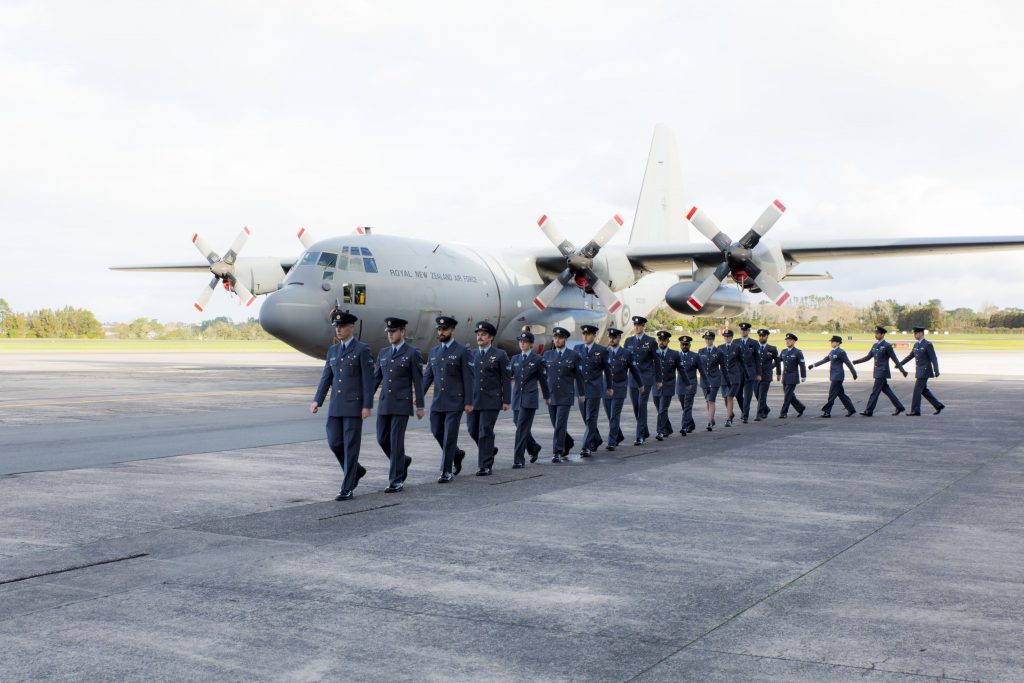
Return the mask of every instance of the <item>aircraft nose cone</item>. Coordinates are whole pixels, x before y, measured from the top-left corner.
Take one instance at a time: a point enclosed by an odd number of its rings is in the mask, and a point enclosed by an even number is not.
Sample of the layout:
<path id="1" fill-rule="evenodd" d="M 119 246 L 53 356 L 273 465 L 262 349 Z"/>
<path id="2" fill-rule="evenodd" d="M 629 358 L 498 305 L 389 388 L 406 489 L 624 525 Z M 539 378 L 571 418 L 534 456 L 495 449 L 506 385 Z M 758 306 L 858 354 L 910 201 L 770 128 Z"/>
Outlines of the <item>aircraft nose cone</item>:
<path id="1" fill-rule="evenodd" d="M 301 352 L 324 359 L 333 337 L 333 332 L 329 319 L 329 307 L 325 307 L 319 296 L 305 290 L 302 286 L 293 284 L 269 295 L 261 307 L 259 319 L 264 330 Z"/>

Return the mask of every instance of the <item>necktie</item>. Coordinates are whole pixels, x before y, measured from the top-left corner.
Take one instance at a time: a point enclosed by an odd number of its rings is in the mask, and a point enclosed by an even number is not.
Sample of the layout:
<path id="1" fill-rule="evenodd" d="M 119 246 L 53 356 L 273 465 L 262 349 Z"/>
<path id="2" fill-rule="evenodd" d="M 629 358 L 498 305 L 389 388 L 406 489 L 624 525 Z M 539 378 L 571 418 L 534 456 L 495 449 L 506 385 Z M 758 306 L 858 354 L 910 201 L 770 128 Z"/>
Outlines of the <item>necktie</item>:
<path id="1" fill-rule="evenodd" d="M 480 349 L 479 353 L 479 357 L 480 361 L 483 361 L 485 357 L 485 353 L 486 353 L 484 349 Z"/>
<path id="2" fill-rule="evenodd" d="M 391 358 L 394 358 L 397 353 L 397 347 L 393 346 L 392 345 L 391 352 Z"/>

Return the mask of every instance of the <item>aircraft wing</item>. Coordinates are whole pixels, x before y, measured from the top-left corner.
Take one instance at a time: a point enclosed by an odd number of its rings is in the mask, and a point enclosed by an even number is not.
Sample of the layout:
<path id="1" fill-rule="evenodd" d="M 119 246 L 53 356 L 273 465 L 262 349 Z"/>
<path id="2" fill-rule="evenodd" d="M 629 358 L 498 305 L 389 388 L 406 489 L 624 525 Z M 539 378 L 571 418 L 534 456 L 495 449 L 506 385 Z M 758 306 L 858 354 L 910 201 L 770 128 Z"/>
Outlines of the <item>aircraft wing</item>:
<path id="1" fill-rule="evenodd" d="M 131 265 L 111 266 L 109 270 L 144 272 L 197 272 L 208 273 L 210 270 L 210 264 L 206 262 L 200 263 L 173 263 L 153 264 Z M 286 274 L 296 263 L 296 259 L 281 259 L 280 264 Z M 238 260 L 244 262 L 244 258 Z"/>

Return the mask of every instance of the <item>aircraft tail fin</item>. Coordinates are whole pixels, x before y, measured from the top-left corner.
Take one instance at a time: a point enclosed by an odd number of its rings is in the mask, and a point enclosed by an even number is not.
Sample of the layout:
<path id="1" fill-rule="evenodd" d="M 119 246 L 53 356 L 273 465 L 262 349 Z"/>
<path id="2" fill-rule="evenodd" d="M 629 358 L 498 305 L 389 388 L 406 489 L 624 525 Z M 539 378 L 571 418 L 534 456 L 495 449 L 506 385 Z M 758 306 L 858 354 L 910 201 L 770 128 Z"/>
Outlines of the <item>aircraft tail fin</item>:
<path id="1" fill-rule="evenodd" d="M 683 204 L 681 173 L 674 136 L 665 124 L 658 124 L 655 129 L 629 241 L 629 245 L 680 244 L 689 242 L 689 232 L 685 217 L 686 210 Z"/>

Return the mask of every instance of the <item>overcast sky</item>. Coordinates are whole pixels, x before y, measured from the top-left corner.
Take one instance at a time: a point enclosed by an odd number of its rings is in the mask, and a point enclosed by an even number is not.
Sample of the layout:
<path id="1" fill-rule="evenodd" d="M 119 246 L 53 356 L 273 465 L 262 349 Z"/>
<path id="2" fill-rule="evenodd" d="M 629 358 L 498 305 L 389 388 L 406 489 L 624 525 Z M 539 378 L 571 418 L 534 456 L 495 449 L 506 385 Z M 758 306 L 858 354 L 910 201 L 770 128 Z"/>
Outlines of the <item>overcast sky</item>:
<path id="1" fill-rule="evenodd" d="M 244 224 L 253 233 L 242 255 L 296 256 L 302 249 L 294 235 L 304 225 L 320 238 L 366 224 L 391 234 L 443 236 L 454 241 L 546 247 L 534 221 L 543 212 L 557 216 L 571 238 L 584 241 L 615 211 L 631 219 L 655 123 L 668 123 L 678 140 L 686 202 L 697 203 L 737 238 L 775 196 L 789 208 L 771 235 L 776 240 L 939 235 L 1024 234 L 1024 91 L 1024 4 L 1011 2 L 622 2 L 410 3 L 386 2 L 0 2 L 0 294 L 17 310 L 71 305 L 93 309 L 101 320 L 199 320 L 191 305 L 208 276 L 114 273 L 108 265 L 197 259 L 190 237 L 197 229 L 221 254 Z M 947 306 L 1018 305 L 1024 252 L 962 258 L 905 258 L 802 266 L 832 271 L 835 281 L 789 284 L 795 296 L 824 292 L 849 301 L 942 299 Z M 253 316 L 222 292 L 215 293 L 208 315 Z"/>

